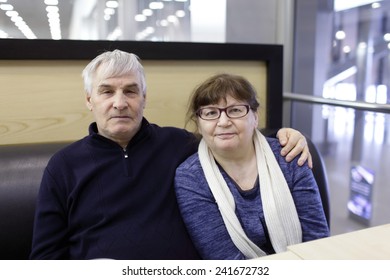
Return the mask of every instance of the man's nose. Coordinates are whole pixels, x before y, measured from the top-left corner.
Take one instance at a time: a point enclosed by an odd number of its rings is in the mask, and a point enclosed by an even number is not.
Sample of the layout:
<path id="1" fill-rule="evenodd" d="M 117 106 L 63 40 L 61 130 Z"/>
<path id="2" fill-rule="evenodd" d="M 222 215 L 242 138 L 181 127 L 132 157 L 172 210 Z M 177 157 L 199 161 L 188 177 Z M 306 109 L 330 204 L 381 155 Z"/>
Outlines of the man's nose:
<path id="1" fill-rule="evenodd" d="M 127 106 L 127 101 L 126 96 L 122 93 L 117 93 L 114 98 L 114 100 L 113 107 L 118 110 L 122 110 L 126 108 Z"/>

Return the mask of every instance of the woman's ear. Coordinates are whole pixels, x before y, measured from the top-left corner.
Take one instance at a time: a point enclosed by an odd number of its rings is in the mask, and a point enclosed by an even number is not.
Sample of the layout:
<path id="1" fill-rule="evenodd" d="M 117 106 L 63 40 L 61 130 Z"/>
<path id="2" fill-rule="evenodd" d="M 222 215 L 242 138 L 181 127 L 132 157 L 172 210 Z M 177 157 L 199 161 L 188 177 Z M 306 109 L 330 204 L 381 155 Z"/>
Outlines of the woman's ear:
<path id="1" fill-rule="evenodd" d="M 255 111 L 253 115 L 254 115 L 255 127 L 256 128 L 258 128 L 259 122 L 259 115 L 258 111 Z"/>
<path id="2" fill-rule="evenodd" d="M 202 135 L 202 131 L 201 128 L 199 124 L 199 120 L 196 120 L 195 123 L 196 129 L 199 135 Z"/>

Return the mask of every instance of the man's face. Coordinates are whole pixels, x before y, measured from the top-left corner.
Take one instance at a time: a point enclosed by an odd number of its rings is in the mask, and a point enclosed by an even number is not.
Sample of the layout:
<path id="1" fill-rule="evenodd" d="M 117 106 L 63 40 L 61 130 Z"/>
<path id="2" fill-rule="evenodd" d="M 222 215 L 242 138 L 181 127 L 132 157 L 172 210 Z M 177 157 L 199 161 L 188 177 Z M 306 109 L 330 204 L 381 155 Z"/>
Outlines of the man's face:
<path id="1" fill-rule="evenodd" d="M 105 66 L 101 64 L 96 73 L 93 82 L 91 95 L 86 97 L 87 106 L 92 112 L 97 125 L 99 134 L 116 142 L 124 148 L 139 129 L 141 124 L 146 101 L 144 92 L 142 92 L 141 81 L 139 74 L 135 72 L 121 76 L 113 77 L 102 77 L 100 69 Z"/>

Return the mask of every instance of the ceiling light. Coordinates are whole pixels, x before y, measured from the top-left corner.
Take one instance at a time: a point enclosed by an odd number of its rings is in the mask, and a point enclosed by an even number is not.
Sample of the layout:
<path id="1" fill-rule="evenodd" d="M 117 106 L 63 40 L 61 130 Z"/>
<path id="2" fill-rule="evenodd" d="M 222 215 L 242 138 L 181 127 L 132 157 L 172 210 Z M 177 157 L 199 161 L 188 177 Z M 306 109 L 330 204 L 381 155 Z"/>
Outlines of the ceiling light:
<path id="1" fill-rule="evenodd" d="M 186 14 L 184 10 L 177 10 L 175 14 L 176 16 L 180 18 L 185 17 Z"/>
<path id="2" fill-rule="evenodd" d="M 59 12 L 59 8 L 56 6 L 48 6 L 47 5 L 46 10 L 48 13 L 53 13 L 57 12 L 57 13 Z"/>
<path id="3" fill-rule="evenodd" d="M 43 2 L 47 5 L 58 5 L 58 0 L 46 0 Z"/>
<path id="4" fill-rule="evenodd" d="M 167 18 L 168 21 L 172 23 L 176 23 L 178 21 L 177 17 L 173 15 L 169 15 Z"/>
<path id="5" fill-rule="evenodd" d="M 143 15 L 148 16 L 152 16 L 153 15 L 153 11 L 150 9 L 144 9 L 142 12 Z"/>
<path id="6" fill-rule="evenodd" d="M 152 9 L 162 9 L 164 8 L 164 4 L 161 2 L 152 2 L 149 4 L 149 8 Z"/>
<path id="7" fill-rule="evenodd" d="M 384 40 L 388 42 L 390 42 L 390 33 L 386 33 L 384 36 Z"/>
<path id="8" fill-rule="evenodd" d="M 20 15 L 18 14 L 19 13 L 13 10 L 9 11 L 7 11 L 6 14 L 8 17 L 12 17 Z"/>
<path id="9" fill-rule="evenodd" d="M 145 28 L 144 32 L 148 34 L 151 34 L 155 32 L 155 29 L 153 27 L 149 26 L 150 27 Z"/>
<path id="10" fill-rule="evenodd" d="M 62 39 L 61 31 L 60 16 L 59 12 L 58 1 L 56 0 L 45 0 L 47 15 L 50 30 L 51 38 L 54 40 L 58 40 Z"/>
<path id="11" fill-rule="evenodd" d="M 114 15 L 115 14 L 115 10 L 112 8 L 107 8 L 104 10 L 104 14 L 110 15 Z"/>
<path id="12" fill-rule="evenodd" d="M 0 4 L 0 9 L 6 11 L 8 11 L 13 10 L 13 6 L 9 4 Z"/>
<path id="13" fill-rule="evenodd" d="M 21 22 L 16 22 L 15 24 L 18 28 L 24 35 L 27 39 L 37 39 L 37 37 L 35 35 L 27 25 L 24 21 L 19 21 Z"/>
<path id="14" fill-rule="evenodd" d="M 21 22 L 24 20 L 19 16 L 15 16 L 10 18 L 12 22 L 13 21 L 16 25 L 17 22 Z"/>
<path id="15" fill-rule="evenodd" d="M 140 22 L 146 21 L 146 19 L 147 19 L 145 15 L 141 14 L 137 14 L 135 17 L 135 21 Z"/>
<path id="16" fill-rule="evenodd" d="M 119 4 L 118 1 L 107 1 L 106 3 L 106 7 L 111 8 L 118 8 Z"/>
<path id="17" fill-rule="evenodd" d="M 366 49 L 367 47 L 367 43 L 365 42 L 361 42 L 358 44 L 358 48 L 362 49 Z"/>
<path id="18" fill-rule="evenodd" d="M 345 39 L 346 35 L 344 31 L 340 30 L 336 32 L 335 37 L 337 40 L 341 40 Z"/>
<path id="19" fill-rule="evenodd" d="M 14 11 L 14 7 L 12 5 L 8 4 L 0 4 L 0 9 L 6 11 L 6 14 L 15 25 L 23 34 L 27 39 L 37 39 L 36 35 L 35 35 L 23 19 L 19 14 L 17 11 Z M 2 3 L 7 2 L 5 1 L 0 1 Z"/>
<path id="20" fill-rule="evenodd" d="M 160 25 L 164 27 L 168 26 L 169 22 L 166 20 L 161 20 L 160 23 Z"/>
<path id="21" fill-rule="evenodd" d="M 351 52 L 351 49 L 348 45 L 343 47 L 343 52 L 347 54 Z"/>

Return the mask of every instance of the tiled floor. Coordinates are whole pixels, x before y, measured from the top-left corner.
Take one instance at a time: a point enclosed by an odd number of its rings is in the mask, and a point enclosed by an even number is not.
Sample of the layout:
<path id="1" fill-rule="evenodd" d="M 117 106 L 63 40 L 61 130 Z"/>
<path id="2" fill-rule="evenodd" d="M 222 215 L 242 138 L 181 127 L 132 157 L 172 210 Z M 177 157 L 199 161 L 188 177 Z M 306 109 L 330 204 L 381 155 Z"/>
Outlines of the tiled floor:
<path id="1" fill-rule="evenodd" d="M 328 174 L 331 202 L 331 235 L 340 234 L 372 226 L 383 224 L 390 223 L 390 114 L 364 113 L 364 119 L 363 131 L 359 139 L 363 139 L 362 146 L 361 160 L 352 160 L 352 154 L 358 154 L 353 147 L 354 138 L 358 137 L 355 132 L 354 117 L 355 113 L 353 109 L 334 108 L 328 120 L 328 142 L 320 144 L 320 148 L 323 154 Z M 368 225 L 350 217 L 347 206 L 350 196 L 350 174 L 351 166 L 358 164 L 374 171 L 374 181 L 372 191 L 372 214 Z"/>

